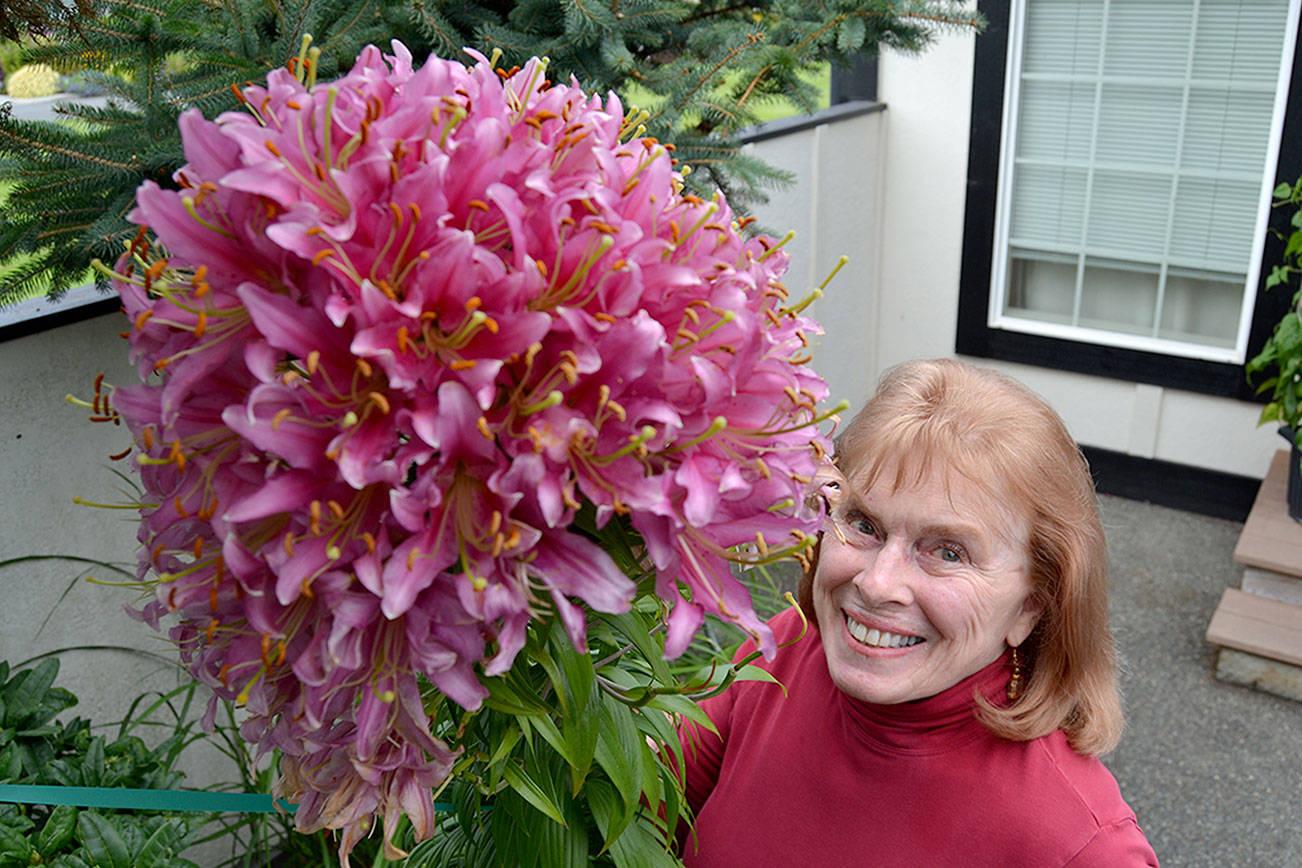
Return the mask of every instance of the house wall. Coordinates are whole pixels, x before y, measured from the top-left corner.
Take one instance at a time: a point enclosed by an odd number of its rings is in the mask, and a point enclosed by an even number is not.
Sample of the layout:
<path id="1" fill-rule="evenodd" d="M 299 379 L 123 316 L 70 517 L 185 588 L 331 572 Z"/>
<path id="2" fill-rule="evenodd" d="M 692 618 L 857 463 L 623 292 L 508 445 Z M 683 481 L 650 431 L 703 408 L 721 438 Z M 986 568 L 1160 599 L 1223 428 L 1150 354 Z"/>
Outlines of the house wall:
<path id="1" fill-rule="evenodd" d="M 855 375 L 870 383 L 885 367 L 911 358 L 954 355 L 964 211 L 973 59 L 976 36 L 945 34 L 922 56 L 904 56 L 888 51 L 879 59 L 878 98 L 886 104 L 878 139 L 864 145 L 881 161 L 880 237 L 868 249 L 878 251 L 873 277 L 862 285 L 880 287 L 874 299 L 857 301 L 875 312 L 870 332 L 852 338 L 841 319 L 826 318 L 829 343 L 846 347 L 855 340 L 863 341 L 852 365 Z M 1091 376 L 975 358 L 977 364 L 997 368 L 1017 377 L 1044 396 L 1063 417 L 1079 443 L 1144 457 L 1262 478 L 1273 454 L 1283 444 L 1271 428 L 1256 428 L 1258 404 Z M 855 290 L 838 282 L 832 292 Z"/>
<path id="2" fill-rule="evenodd" d="M 748 145 L 750 154 L 794 174 L 794 185 L 771 194 L 770 202 L 754 210 L 760 226 L 778 238 L 793 230 L 796 236 L 784 247 L 791 259 L 785 282 L 794 298 L 801 298 L 825 281 L 843 255 L 847 262 L 830 282 L 823 297 L 811 304 L 807 311 L 823 324 L 826 333 L 814 341 L 812 366 L 828 381 L 831 401 L 844 398 L 856 406 L 862 402 L 875 375 L 870 351 L 881 329 L 878 310 L 881 299 L 878 278 L 882 232 L 881 213 L 883 112 L 878 111 L 837 119 Z"/>
<path id="3" fill-rule="evenodd" d="M 122 720 L 135 698 L 150 692 L 168 692 L 184 683 L 174 662 L 175 652 L 162 636 L 127 616 L 123 606 L 138 599 L 136 590 L 98 583 L 131 580 L 101 566 L 63 559 L 19 560 L 35 556 L 67 556 L 118 564 L 134 574 L 136 511 L 80 506 L 73 498 L 108 504 L 126 502 L 129 484 L 112 473 L 128 469 L 108 457 L 130 445 L 126 428 L 88 422 L 90 411 L 66 402 L 65 395 L 91 398 L 95 376 L 104 372 L 107 381 L 128 384 L 137 379 L 134 367 L 128 364 L 126 343 L 117 336 L 124 326 L 121 314 L 112 314 L 0 343 L 0 535 L 0 571 L 0 658 L 13 666 L 56 650 L 62 666 L 56 684 L 72 691 L 81 700 L 66 716 L 78 715 L 100 725 Z M 236 773 L 215 750 L 190 750 L 181 763 L 191 785 L 233 780 Z M 146 730 L 160 739 L 168 733 Z"/>

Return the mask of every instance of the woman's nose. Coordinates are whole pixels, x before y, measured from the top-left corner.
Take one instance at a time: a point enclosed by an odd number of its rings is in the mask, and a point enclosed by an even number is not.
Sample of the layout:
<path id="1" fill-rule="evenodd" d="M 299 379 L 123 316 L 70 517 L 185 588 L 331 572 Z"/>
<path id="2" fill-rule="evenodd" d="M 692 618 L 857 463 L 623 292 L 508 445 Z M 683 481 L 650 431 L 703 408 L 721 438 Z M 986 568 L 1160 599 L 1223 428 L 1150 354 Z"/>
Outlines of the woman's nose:
<path id="1" fill-rule="evenodd" d="M 909 581 L 909 575 L 913 565 L 908 546 L 904 541 L 889 540 L 870 556 L 853 581 L 866 603 L 877 605 L 888 603 L 906 604 L 912 601 L 912 593 Z"/>

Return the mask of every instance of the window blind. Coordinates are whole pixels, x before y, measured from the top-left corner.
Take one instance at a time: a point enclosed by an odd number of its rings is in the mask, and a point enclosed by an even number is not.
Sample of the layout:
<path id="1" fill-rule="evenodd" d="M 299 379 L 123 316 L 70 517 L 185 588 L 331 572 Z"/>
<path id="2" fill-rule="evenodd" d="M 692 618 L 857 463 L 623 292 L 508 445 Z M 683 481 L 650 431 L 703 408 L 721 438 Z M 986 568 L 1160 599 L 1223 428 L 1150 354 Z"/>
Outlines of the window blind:
<path id="1" fill-rule="evenodd" d="M 1227 350 L 1235 348 L 1245 307 L 1263 197 L 1268 195 L 1272 126 L 1289 22 L 1291 0 L 1025 0 L 1011 74 L 1016 84 L 1005 136 L 1005 165 L 999 198 L 1003 235 L 993 295 L 997 312 L 1010 318 Z"/>

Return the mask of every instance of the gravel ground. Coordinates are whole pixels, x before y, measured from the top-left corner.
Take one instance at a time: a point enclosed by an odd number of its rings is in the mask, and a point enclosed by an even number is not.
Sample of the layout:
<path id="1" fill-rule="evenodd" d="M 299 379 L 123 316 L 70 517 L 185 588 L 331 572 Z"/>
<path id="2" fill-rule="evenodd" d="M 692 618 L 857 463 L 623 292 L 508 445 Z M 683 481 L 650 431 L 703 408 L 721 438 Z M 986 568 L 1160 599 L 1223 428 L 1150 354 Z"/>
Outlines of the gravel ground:
<path id="1" fill-rule="evenodd" d="M 1242 569 L 1233 562 L 1233 549 L 1243 525 L 1119 498 L 1103 497 L 1101 509 L 1109 543 L 1112 582 L 1111 613 L 1122 659 L 1127 731 L 1120 747 L 1106 759 L 1164 866 L 1290 866 L 1302 866 L 1302 704 L 1218 681 L 1214 677 L 1216 651 L 1202 638 L 1224 588 L 1240 584 Z"/>

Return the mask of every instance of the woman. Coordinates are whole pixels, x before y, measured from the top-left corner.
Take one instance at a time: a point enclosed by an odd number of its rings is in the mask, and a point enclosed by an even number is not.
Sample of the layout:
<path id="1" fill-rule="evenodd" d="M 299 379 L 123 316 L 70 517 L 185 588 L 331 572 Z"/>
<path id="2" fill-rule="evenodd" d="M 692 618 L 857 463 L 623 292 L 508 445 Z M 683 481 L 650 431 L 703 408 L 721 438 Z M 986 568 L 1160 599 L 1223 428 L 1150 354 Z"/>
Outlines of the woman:
<path id="1" fill-rule="evenodd" d="M 1096 757 L 1117 744 L 1122 726 L 1113 641 L 1106 618 L 1106 546 L 1085 461 L 1057 415 L 1030 391 L 1004 376 L 949 359 L 908 363 L 887 372 L 874 396 L 838 439 L 836 465 L 822 489 L 830 510 L 813 567 L 801 578 L 800 606 L 771 622 L 781 648 L 767 667 L 779 683 L 741 682 L 703 705 L 718 735 L 696 726 L 684 730 L 688 798 L 698 821 L 681 846 L 686 865 L 1117 866 L 1158 864 L 1113 778 Z"/>

